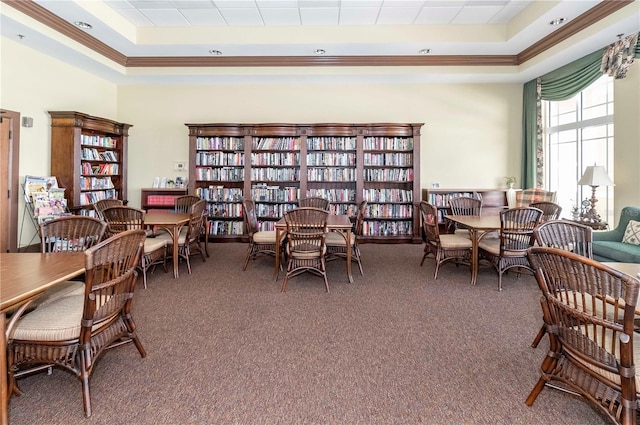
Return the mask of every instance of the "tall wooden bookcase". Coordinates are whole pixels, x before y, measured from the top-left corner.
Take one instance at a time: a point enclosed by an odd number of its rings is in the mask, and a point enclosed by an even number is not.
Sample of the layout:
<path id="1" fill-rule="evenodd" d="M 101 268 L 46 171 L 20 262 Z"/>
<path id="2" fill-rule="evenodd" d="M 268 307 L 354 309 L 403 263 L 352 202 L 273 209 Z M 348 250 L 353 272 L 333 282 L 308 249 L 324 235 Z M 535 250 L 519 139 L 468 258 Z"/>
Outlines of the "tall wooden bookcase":
<path id="1" fill-rule="evenodd" d="M 334 213 L 355 215 L 356 207 L 362 200 L 368 200 L 363 237 L 364 241 L 389 243 L 416 242 L 420 240 L 419 219 L 414 206 L 420 199 L 419 164 L 420 130 L 423 124 L 374 123 L 370 124 L 220 124 L 186 124 L 189 130 L 189 191 L 207 200 L 212 240 L 242 240 L 244 236 L 241 201 L 245 197 L 251 197 L 256 203 L 256 212 L 263 230 L 271 229 L 287 210 L 294 208 L 299 197 L 320 196 L 329 199 Z"/>
<path id="2" fill-rule="evenodd" d="M 51 175 L 56 176 L 60 186 L 64 187 L 69 208 L 76 211 L 88 207 L 99 199 L 112 198 L 120 199 L 127 204 L 127 150 L 128 130 L 131 125 L 72 111 L 49 111 L 51 118 Z"/>

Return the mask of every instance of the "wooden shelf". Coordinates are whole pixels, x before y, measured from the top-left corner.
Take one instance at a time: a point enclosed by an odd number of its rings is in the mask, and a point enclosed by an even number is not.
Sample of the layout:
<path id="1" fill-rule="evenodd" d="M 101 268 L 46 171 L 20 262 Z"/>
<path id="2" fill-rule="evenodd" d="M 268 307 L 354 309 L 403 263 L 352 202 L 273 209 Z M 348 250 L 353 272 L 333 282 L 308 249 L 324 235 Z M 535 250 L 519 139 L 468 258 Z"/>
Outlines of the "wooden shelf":
<path id="1" fill-rule="evenodd" d="M 143 188 L 141 191 L 141 208 L 146 211 L 153 210 L 173 210 L 175 199 L 180 196 L 187 195 L 187 189 L 175 188 Z"/>

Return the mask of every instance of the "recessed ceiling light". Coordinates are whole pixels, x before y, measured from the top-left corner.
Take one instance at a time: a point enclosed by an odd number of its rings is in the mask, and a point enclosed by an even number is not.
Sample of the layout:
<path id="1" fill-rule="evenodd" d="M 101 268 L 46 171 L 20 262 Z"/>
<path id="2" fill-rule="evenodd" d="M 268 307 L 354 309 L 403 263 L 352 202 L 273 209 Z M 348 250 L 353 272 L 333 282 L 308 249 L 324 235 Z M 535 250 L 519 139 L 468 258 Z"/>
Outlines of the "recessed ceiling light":
<path id="1" fill-rule="evenodd" d="M 567 20 L 567 18 L 557 18 L 553 20 L 552 20 L 549 24 L 553 26 L 564 24 Z"/>
<path id="2" fill-rule="evenodd" d="M 431 53 L 431 49 L 420 49 L 418 53 L 422 55 L 425 55 Z"/>
<path id="3" fill-rule="evenodd" d="M 218 50 L 214 49 L 210 50 L 209 49 L 209 53 L 212 55 L 222 55 L 222 52 Z"/>
<path id="4" fill-rule="evenodd" d="M 74 25 L 78 26 L 79 28 L 86 29 L 92 29 L 92 25 L 88 23 L 80 21 L 76 21 L 75 23 L 74 21 Z"/>
<path id="5" fill-rule="evenodd" d="M 314 54 L 319 55 L 323 55 L 327 52 L 323 49 L 316 49 L 315 51 L 314 49 Z"/>

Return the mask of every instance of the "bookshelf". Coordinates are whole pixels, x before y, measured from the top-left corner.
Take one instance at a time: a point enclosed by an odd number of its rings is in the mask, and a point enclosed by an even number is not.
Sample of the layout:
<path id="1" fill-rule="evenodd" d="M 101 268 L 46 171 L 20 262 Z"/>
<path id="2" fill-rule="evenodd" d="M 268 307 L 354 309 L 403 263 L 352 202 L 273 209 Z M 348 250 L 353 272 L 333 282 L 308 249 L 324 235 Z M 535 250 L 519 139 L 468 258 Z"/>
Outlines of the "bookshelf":
<path id="1" fill-rule="evenodd" d="M 330 123 L 308 124 L 186 124 L 189 132 L 189 191 L 207 200 L 212 240 L 247 240 L 244 234 L 241 202 L 244 196 L 253 198 L 256 204 L 256 213 L 264 231 L 272 228 L 287 210 L 295 208 L 299 197 L 318 196 L 328 198 L 332 204 L 332 212 L 355 216 L 356 206 L 365 198 L 369 203 L 363 238 L 364 242 L 402 243 L 420 241 L 419 222 L 414 206 L 420 195 L 419 175 L 414 162 L 419 159 L 420 131 L 423 124 L 395 124 L 380 123 L 368 124 Z"/>
<path id="2" fill-rule="evenodd" d="M 68 208 L 73 211 L 89 208 L 92 204 L 101 199 L 114 198 L 120 199 L 127 204 L 127 149 L 128 131 L 131 125 L 118 122 L 73 111 L 48 111 L 51 118 L 51 174 L 57 176 L 60 186 L 65 188 L 68 201 Z"/>
<path id="3" fill-rule="evenodd" d="M 507 197 L 507 189 L 444 189 L 422 189 L 422 199 L 436 206 L 441 217 L 439 217 L 440 222 L 444 222 L 443 215 L 450 214 L 450 210 L 448 200 L 453 197 L 464 196 L 478 198 L 483 201 L 482 212 L 483 215 L 499 215 L 500 212 L 508 208 Z"/>
<path id="4" fill-rule="evenodd" d="M 173 188 L 141 188 L 141 208 L 146 211 L 153 210 L 173 210 L 175 199 L 180 196 L 187 195 L 187 189 Z"/>

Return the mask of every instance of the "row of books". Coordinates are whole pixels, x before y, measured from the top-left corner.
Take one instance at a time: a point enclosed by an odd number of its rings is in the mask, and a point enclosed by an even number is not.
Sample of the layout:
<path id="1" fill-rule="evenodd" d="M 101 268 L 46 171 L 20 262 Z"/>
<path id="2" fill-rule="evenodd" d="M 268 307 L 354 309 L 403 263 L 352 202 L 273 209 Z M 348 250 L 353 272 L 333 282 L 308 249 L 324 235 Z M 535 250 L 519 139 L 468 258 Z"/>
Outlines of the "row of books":
<path id="1" fill-rule="evenodd" d="M 309 168 L 307 171 L 308 181 L 313 182 L 355 182 L 357 178 L 356 169 L 352 168 Z"/>
<path id="2" fill-rule="evenodd" d="M 331 214 L 342 215 L 346 215 L 350 217 L 355 217 L 357 213 L 357 207 L 355 204 L 333 203 L 329 205 L 329 210 Z"/>
<path id="3" fill-rule="evenodd" d="M 364 181 L 371 182 L 408 182 L 413 181 L 413 169 L 384 168 L 386 169 L 364 169 L 363 175 Z"/>
<path id="4" fill-rule="evenodd" d="M 251 168 L 251 180 L 270 181 L 300 181 L 300 170 L 297 168 Z"/>
<path id="5" fill-rule="evenodd" d="M 118 156 L 117 152 L 108 150 L 106 151 L 99 151 L 94 148 L 82 148 L 81 160 L 87 160 L 106 161 L 117 162 L 118 160 Z"/>
<path id="6" fill-rule="evenodd" d="M 244 150 L 245 143 L 243 137 L 198 137 L 196 140 L 196 150 Z"/>
<path id="7" fill-rule="evenodd" d="M 295 187 L 286 187 L 282 188 L 279 186 L 253 185 L 251 195 L 253 200 L 257 202 L 263 201 L 266 202 L 288 202 L 295 203 L 299 198 L 299 188 Z"/>
<path id="8" fill-rule="evenodd" d="M 241 203 L 208 203 L 206 208 L 210 217 L 243 217 L 243 207 Z"/>
<path id="9" fill-rule="evenodd" d="M 233 168 L 229 167 L 221 168 L 217 168 L 201 167 L 196 169 L 196 180 L 213 181 L 244 181 L 244 168 Z"/>
<path id="10" fill-rule="evenodd" d="M 380 204 L 368 203 L 365 210 L 365 216 L 373 218 L 395 218 L 400 219 L 413 217 L 413 204 Z"/>
<path id="11" fill-rule="evenodd" d="M 400 202 L 409 203 L 413 202 L 413 193 L 411 190 L 395 189 L 364 189 L 363 194 L 364 200 L 367 200 L 369 202 Z"/>
<path id="12" fill-rule="evenodd" d="M 365 137 L 364 140 L 364 150 L 406 150 L 408 151 L 413 150 L 413 139 L 405 137 Z"/>
<path id="13" fill-rule="evenodd" d="M 300 139 L 296 137 L 261 137 L 259 138 L 253 138 L 253 149 L 262 150 L 300 150 Z"/>
<path id="14" fill-rule="evenodd" d="M 255 210 L 257 217 L 283 217 L 284 213 L 297 207 L 296 203 L 269 204 L 255 203 Z"/>
<path id="15" fill-rule="evenodd" d="M 86 162 L 82 162 L 82 174 L 87 176 L 96 175 L 115 175 L 119 174 L 119 164 L 115 163 L 111 163 L 93 164 Z"/>
<path id="16" fill-rule="evenodd" d="M 113 189 L 114 185 L 112 180 L 110 176 L 105 177 L 82 177 L 80 180 L 80 186 L 81 190 L 111 189 Z"/>
<path id="17" fill-rule="evenodd" d="M 307 137 L 307 150 L 356 150 L 356 137 Z"/>
<path id="18" fill-rule="evenodd" d="M 105 136 L 93 135 L 81 134 L 80 139 L 82 145 L 98 146 L 108 148 L 117 148 L 117 138 L 114 138 Z"/>
<path id="19" fill-rule="evenodd" d="M 208 201 L 219 202 L 241 202 L 243 197 L 243 190 L 239 188 L 226 188 L 222 186 L 211 186 L 205 187 L 196 188 L 196 195 Z"/>
<path id="20" fill-rule="evenodd" d="M 84 206 L 93 204 L 98 201 L 103 199 L 114 198 L 118 198 L 116 189 L 109 189 L 107 190 L 96 191 L 88 192 L 84 192 L 80 194 L 80 205 Z"/>
<path id="21" fill-rule="evenodd" d="M 233 166 L 244 166 L 244 152 L 196 152 L 196 165 Z"/>
<path id="22" fill-rule="evenodd" d="M 300 162 L 300 157 L 299 153 L 286 152 L 278 153 L 271 153 L 264 152 L 260 153 L 251 153 L 251 164 L 261 166 L 299 166 Z"/>
<path id="23" fill-rule="evenodd" d="M 413 233 L 412 223 L 409 221 L 371 221 L 365 220 L 363 223 L 363 235 L 368 236 L 403 236 L 412 235 Z"/>
<path id="24" fill-rule="evenodd" d="M 244 232 L 244 225 L 243 221 L 214 220 L 210 222 L 210 235 L 242 235 Z"/>
<path id="25" fill-rule="evenodd" d="M 309 153 L 307 156 L 307 166 L 344 166 L 355 167 L 356 163 L 356 157 L 355 153 L 335 153 L 320 152 L 316 153 Z"/>
<path id="26" fill-rule="evenodd" d="M 356 196 L 356 191 L 352 189 L 329 189 L 324 188 L 320 189 L 311 189 L 307 190 L 307 197 L 320 197 L 328 200 L 331 202 L 339 202 L 343 203 L 348 202 L 355 202 Z"/>
<path id="27" fill-rule="evenodd" d="M 430 193 L 428 197 L 428 202 L 437 207 L 449 207 L 449 200 L 456 197 L 469 197 L 476 198 L 482 200 L 482 196 L 476 192 L 454 192 L 452 193 L 446 193 L 442 194 L 438 193 Z"/>
<path id="28" fill-rule="evenodd" d="M 175 199 L 180 195 L 153 195 L 151 194 L 146 196 L 146 206 L 166 206 L 173 207 L 175 204 Z"/>
<path id="29" fill-rule="evenodd" d="M 363 156 L 364 165 L 369 166 L 413 166 L 413 154 L 409 153 L 364 153 Z"/>

